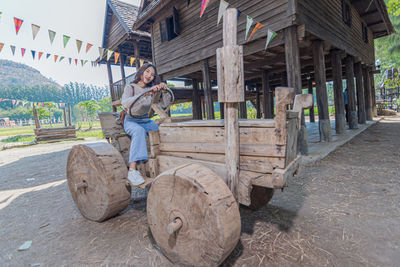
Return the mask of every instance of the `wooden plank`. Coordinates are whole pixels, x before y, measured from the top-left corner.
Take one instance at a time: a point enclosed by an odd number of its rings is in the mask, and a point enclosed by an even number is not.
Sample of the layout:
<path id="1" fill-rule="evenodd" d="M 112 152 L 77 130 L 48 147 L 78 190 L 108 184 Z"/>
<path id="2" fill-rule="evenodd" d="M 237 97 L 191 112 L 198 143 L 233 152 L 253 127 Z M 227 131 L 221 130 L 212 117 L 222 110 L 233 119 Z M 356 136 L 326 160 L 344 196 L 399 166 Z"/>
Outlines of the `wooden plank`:
<path id="1" fill-rule="evenodd" d="M 119 113 L 115 112 L 103 112 L 98 114 L 100 115 L 99 116 L 102 129 L 104 137 L 111 137 L 115 135 L 119 135 L 122 133 L 124 133 L 124 129 L 123 129 L 121 124 L 116 121 L 119 117 Z"/>
<path id="2" fill-rule="evenodd" d="M 160 143 L 160 152 L 193 152 L 200 153 L 221 154 L 225 154 L 224 144 L 197 143 Z M 240 155 L 255 156 L 278 157 L 285 157 L 286 145 L 279 145 L 269 144 L 263 145 L 255 144 L 240 144 Z"/>
<path id="3" fill-rule="evenodd" d="M 170 123 L 164 123 L 159 127 L 220 127 L 224 126 L 224 120 L 201 121 L 197 121 L 193 120 L 193 121 L 184 122 Z M 249 119 L 245 120 L 239 120 L 239 127 L 244 127 L 265 128 L 275 128 L 275 121 L 271 119 L 256 120 L 254 119 Z"/>
<path id="4" fill-rule="evenodd" d="M 335 115 L 335 126 L 336 134 L 344 134 L 346 122 L 345 118 L 344 109 L 343 86 L 342 75 L 342 70 L 341 51 L 336 49 L 331 50 L 331 61 L 332 69 L 333 83 L 334 93 Z"/>
<path id="5" fill-rule="evenodd" d="M 193 79 L 192 82 L 193 87 L 192 104 L 193 119 L 196 120 L 200 120 L 202 119 L 201 108 L 200 98 L 198 82 L 196 79 Z"/>
<path id="6" fill-rule="evenodd" d="M 346 81 L 348 93 L 348 108 L 349 112 L 348 116 L 349 122 L 349 128 L 352 129 L 357 129 L 358 127 L 358 122 L 356 106 L 356 98 L 354 82 L 354 59 L 352 56 L 348 55 L 346 58 Z"/>
<path id="7" fill-rule="evenodd" d="M 204 96 L 206 108 L 207 120 L 212 120 L 215 118 L 214 114 L 214 110 L 212 97 L 211 92 L 211 83 L 209 69 L 208 61 L 206 60 L 204 61 L 201 69 L 203 77 L 203 84 Z"/>

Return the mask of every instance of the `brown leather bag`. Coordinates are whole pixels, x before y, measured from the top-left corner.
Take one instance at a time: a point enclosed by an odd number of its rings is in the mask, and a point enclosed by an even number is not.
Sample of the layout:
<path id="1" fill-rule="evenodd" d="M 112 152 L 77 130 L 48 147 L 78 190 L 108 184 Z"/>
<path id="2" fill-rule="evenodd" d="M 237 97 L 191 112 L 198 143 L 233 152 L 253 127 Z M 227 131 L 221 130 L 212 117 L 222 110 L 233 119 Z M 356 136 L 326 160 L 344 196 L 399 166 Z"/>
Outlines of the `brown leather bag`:
<path id="1" fill-rule="evenodd" d="M 127 110 L 125 107 L 120 113 L 119 115 L 122 128 L 124 128 L 124 123 L 125 117 L 127 114 Z M 133 95 L 132 96 L 136 95 L 135 94 L 134 86 L 131 85 L 133 91 Z"/>

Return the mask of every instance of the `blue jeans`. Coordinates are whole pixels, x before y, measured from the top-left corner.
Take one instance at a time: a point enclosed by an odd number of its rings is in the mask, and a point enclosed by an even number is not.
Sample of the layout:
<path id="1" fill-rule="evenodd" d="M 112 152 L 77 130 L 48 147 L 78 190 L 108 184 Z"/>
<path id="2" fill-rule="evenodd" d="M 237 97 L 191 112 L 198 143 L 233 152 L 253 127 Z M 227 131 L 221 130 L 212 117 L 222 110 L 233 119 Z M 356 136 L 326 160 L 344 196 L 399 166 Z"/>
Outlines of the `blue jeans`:
<path id="1" fill-rule="evenodd" d="M 134 162 L 144 162 L 148 160 L 148 154 L 146 142 L 146 133 L 153 131 L 158 131 L 158 126 L 153 121 L 147 118 L 135 118 L 129 115 L 126 115 L 124 123 L 124 129 L 127 134 L 131 136 L 131 142 L 129 159 L 129 163 Z"/>

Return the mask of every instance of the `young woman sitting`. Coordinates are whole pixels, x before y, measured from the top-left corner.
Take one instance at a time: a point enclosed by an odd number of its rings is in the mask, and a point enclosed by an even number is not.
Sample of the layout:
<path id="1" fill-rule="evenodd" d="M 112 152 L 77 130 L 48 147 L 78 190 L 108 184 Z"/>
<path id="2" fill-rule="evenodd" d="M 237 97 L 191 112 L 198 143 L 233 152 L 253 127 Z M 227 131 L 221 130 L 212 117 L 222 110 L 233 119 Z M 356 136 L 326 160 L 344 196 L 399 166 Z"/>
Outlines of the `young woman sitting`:
<path id="1" fill-rule="evenodd" d="M 144 179 L 137 169 L 137 165 L 148 160 L 148 154 L 146 142 L 146 133 L 158 130 L 158 125 L 148 118 L 148 113 L 151 103 L 153 93 L 158 91 L 167 89 L 166 84 L 160 82 L 155 66 L 149 63 L 145 63 L 142 67 L 139 68 L 132 83 L 126 85 L 123 93 L 121 102 L 124 108 L 128 110 L 138 97 L 142 93 L 149 89 L 153 90 L 139 103 L 134 103 L 142 106 L 134 108 L 138 114 L 137 110 L 141 110 L 142 114 L 131 116 L 129 112 L 125 117 L 124 124 L 124 129 L 127 134 L 131 136 L 131 142 L 129 160 L 129 166 L 128 179 L 133 186 L 138 186 L 144 183 Z"/>

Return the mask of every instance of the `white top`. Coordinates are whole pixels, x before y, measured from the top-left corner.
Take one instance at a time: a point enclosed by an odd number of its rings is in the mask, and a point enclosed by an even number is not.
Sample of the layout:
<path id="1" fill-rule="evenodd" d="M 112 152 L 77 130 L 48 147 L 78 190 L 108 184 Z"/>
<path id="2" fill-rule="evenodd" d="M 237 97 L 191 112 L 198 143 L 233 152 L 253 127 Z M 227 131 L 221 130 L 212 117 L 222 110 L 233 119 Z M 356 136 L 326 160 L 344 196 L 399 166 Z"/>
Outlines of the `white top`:
<path id="1" fill-rule="evenodd" d="M 130 83 L 125 86 L 123 96 L 122 94 L 121 104 L 122 104 L 124 108 L 128 109 L 131 105 L 138 97 L 140 95 L 147 90 L 151 89 L 149 88 L 143 88 L 138 85 L 134 83 Z M 141 116 L 146 115 L 146 114 L 149 110 L 151 104 L 152 96 L 144 96 L 140 101 L 135 103 L 135 108 L 131 110 L 132 115 L 137 116 Z M 134 88 L 134 93 L 132 87 L 132 85 Z"/>

